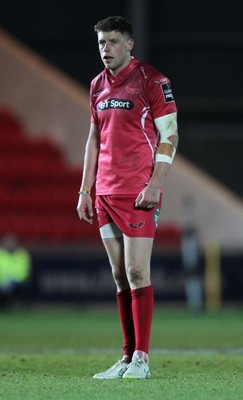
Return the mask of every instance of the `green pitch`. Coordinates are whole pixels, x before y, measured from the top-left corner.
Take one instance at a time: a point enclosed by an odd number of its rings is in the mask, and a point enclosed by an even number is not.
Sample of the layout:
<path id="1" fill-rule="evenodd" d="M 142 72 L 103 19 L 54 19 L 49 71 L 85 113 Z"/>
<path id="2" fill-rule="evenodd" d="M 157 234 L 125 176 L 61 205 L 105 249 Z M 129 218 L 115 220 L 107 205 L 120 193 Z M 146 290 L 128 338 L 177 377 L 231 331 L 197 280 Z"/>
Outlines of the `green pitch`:
<path id="1" fill-rule="evenodd" d="M 123 399 L 156 400 L 160 399 L 173 400 L 237 400 L 243 398 L 243 313 L 238 311 L 226 311 L 216 314 L 204 314 L 196 317 L 184 312 L 168 311 L 164 312 L 158 307 L 154 316 L 150 358 L 152 378 L 145 381 L 101 381 L 92 379 L 92 375 L 107 368 L 121 357 L 121 336 L 119 322 L 115 308 L 104 311 L 83 309 L 75 311 L 40 311 L 5 313 L 0 314 L 0 400 L 7 400 L 96 400 L 119 400 Z"/>

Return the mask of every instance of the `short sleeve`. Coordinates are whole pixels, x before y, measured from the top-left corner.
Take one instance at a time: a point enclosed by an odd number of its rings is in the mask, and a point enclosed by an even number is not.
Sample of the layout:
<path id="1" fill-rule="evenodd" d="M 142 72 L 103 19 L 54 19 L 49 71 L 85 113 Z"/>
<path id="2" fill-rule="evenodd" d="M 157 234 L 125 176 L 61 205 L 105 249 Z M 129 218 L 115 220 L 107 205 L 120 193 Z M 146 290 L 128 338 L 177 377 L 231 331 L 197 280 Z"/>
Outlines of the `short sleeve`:
<path id="1" fill-rule="evenodd" d="M 155 77 L 150 77 L 147 88 L 148 93 L 147 94 L 153 118 L 154 119 L 177 111 L 177 109 L 170 82 L 168 78 L 162 75 Z"/>

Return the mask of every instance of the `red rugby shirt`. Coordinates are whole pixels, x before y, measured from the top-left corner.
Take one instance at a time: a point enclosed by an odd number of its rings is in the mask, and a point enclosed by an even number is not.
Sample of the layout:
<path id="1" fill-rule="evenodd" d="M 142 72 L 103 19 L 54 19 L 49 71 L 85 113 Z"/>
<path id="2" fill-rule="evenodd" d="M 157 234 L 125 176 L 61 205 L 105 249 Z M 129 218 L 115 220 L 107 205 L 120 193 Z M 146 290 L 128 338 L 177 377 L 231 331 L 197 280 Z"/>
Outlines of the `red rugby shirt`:
<path id="1" fill-rule="evenodd" d="M 107 194 L 138 194 L 149 180 L 153 171 L 154 162 L 157 140 L 157 132 L 154 125 L 154 119 L 167 114 L 177 111 L 175 103 L 168 78 L 151 66 L 132 58 L 131 62 L 114 78 L 107 69 L 100 73 L 91 83 L 90 93 L 91 105 L 91 122 L 99 126 L 100 140 L 100 147 L 96 185 L 96 194 L 102 195 Z"/>

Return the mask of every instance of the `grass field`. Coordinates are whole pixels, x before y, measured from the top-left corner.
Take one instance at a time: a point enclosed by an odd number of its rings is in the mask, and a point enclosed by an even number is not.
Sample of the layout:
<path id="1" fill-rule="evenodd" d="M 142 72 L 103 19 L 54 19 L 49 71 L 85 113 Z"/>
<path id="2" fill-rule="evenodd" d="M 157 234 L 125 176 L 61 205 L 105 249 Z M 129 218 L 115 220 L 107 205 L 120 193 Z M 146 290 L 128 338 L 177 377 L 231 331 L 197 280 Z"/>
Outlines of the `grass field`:
<path id="1" fill-rule="evenodd" d="M 156 309 L 153 324 L 150 355 L 151 379 L 143 381 L 101 381 L 92 379 L 92 375 L 105 369 L 121 357 L 121 334 L 116 309 L 83 309 L 72 311 L 67 310 L 18 312 L 0 314 L 0 400 L 43 400 L 72 400 L 83 399 L 92 400 L 135 399 L 198 400 L 234 400 L 243 399 L 243 311 L 224 311 L 217 314 L 205 314 L 194 316 L 182 311 L 162 311 L 162 307 Z"/>

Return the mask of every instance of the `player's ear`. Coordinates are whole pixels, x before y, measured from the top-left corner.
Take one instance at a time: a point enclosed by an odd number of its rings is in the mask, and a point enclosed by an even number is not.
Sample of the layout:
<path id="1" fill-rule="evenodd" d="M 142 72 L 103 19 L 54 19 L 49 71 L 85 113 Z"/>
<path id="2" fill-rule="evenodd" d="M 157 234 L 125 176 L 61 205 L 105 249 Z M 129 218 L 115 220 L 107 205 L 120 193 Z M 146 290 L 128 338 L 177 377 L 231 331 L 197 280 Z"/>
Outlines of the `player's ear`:
<path id="1" fill-rule="evenodd" d="M 133 49 L 134 45 L 134 39 L 130 39 L 132 38 L 128 39 L 128 43 L 127 41 L 128 45 L 128 51 L 131 51 Z"/>

